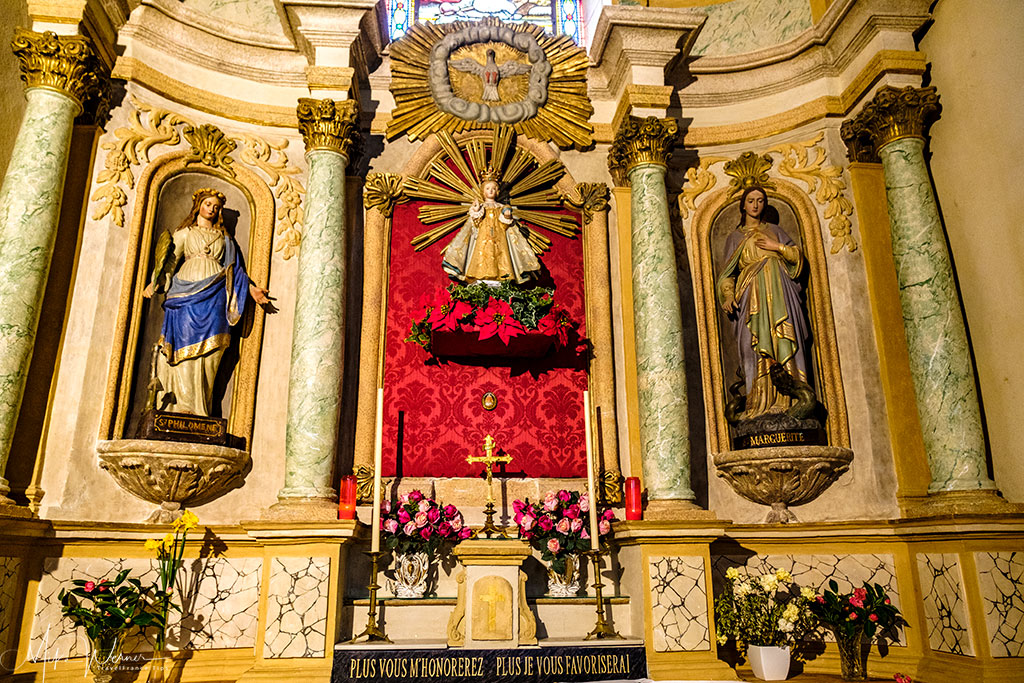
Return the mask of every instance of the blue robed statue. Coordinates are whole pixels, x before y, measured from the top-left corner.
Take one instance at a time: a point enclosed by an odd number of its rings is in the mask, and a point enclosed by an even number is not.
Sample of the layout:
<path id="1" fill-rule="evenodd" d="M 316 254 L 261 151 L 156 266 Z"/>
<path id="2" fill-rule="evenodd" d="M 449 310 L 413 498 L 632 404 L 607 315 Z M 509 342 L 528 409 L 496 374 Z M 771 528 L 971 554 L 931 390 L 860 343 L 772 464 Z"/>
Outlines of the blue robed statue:
<path id="1" fill-rule="evenodd" d="M 163 305 L 164 315 L 154 371 L 160 386 L 156 394 L 156 407 L 161 410 L 210 416 L 214 381 L 225 350 L 230 344 L 230 329 L 241 320 L 250 299 L 261 305 L 270 304 L 269 293 L 249 280 L 238 244 L 224 227 L 222 218 L 225 196 L 217 190 L 205 188 L 193 193 L 193 206 L 187 218 L 175 230 L 162 232 L 157 241 L 153 275 L 142 296 L 149 298 L 156 292 L 167 291 Z"/>

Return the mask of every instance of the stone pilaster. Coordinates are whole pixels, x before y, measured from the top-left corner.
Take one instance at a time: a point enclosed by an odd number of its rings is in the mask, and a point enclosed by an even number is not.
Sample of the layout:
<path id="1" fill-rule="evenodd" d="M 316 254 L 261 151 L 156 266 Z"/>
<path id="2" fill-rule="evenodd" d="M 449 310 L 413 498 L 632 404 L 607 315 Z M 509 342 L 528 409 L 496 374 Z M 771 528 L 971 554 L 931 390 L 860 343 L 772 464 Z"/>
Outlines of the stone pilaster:
<path id="1" fill-rule="evenodd" d="M 652 501 L 693 501 L 694 495 L 690 487 L 690 473 L 687 400 L 682 339 L 682 325 L 674 247 L 671 231 L 665 182 L 666 164 L 672 148 L 678 139 L 678 127 L 674 119 L 640 118 L 629 116 L 618 131 L 609 154 L 609 167 L 617 183 L 628 182 L 631 188 L 631 227 L 633 302 L 636 352 L 638 405 L 643 476 Z"/>
<path id="2" fill-rule="evenodd" d="M 929 489 L 931 493 L 995 489 L 995 485 L 987 476 L 984 439 L 965 325 L 954 281 L 951 260 L 923 152 L 927 127 L 939 115 L 940 107 L 935 87 L 898 89 L 888 86 L 881 88 L 856 118 L 844 123 L 841 133 L 855 159 L 868 158 L 873 149 L 882 163 L 892 234 L 892 246 L 917 404 L 932 480 Z"/>
<path id="3" fill-rule="evenodd" d="M 333 512 L 327 504 L 337 498 L 333 477 L 337 446 L 343 369 L 346 266 L 346 170 L 358 132 L 356 102 L 351 100 L 344 101 L 300 99 L 297 109 L 300 131 L 306 144 L 309 175 L 304 211 L 304 233 L 298 259 L 298 274 L 288 396 L 284 486 L 278 494 L 280 503 L 272 509 L 272 516 L 287 516 L 287 506 L 297 504 L 306 509 L 300 514 L 331 517 Z"/>
<path id="4" fill-rule="evenodd" d="M 26 82 L 26 109 L 0 193 L 0 348 L 4 349 L 0 356 L 0 510 L 11 512 L 8 481 L 3 477 L 24 392 L 56 233 L 74 119 L 82 110 L 82 103 L 102 91 L 104 79 L 98 62 L 88 40 L 82 36 L 59 37 L 50 32 L 42 34 L 18 29 L 12 42 L 12 49 L 20 62 L 22 79 Z"/>

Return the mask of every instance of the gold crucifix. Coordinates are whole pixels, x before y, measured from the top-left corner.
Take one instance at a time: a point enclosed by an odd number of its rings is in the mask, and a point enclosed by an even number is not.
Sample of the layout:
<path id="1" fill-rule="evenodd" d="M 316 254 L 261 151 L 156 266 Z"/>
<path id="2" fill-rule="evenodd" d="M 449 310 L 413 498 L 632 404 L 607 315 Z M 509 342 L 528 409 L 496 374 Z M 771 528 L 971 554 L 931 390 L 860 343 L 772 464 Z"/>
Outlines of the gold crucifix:
<path id="1" fill-rule="evenodd" d="M 485 455 L 481 456 L 468 455 L 465 461 L 470 464 L 481 463 L 485 465 L 486 478 L 488 489 L 488 496 L 485 510 L 486 520 L 484 525 L 477 534 L 483 531 L 488 539 L 493 532 L 502 538 L 508 538 L 505 529 L 496 525 L 493 520 L 495 512 L 495 499 L 493 493 L 492 469 L 495 464 L 500 463 L 509 464 L 514 458 L 509 454 L 498 456 L 494 454 L 496 442 L 489 433 L 485 438 L 483 444 Z"/>

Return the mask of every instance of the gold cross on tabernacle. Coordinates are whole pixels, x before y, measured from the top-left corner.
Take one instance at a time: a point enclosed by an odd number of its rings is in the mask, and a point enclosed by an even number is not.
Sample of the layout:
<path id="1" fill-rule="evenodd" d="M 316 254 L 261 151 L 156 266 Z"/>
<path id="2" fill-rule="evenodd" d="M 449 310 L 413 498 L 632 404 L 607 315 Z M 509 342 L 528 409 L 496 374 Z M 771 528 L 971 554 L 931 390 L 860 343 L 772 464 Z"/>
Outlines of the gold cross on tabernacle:
<path id="1" fill-rule="evenodd" d="M 495 501 L 493 494 L 492 479 L 492 468 L 497 463 L 510 463 L 514 457 L 508 454 L 500 456 L 494 455 L 496 442 L 491 435 L 487 435 L 484 440 L 483 447 L 485 452 L 485 456 L 475 456 L 471 455 L 466 458 L 466 462 L 470 464 L 481 463 L 485 464 L 486 478 L 488 489 L 488 503 L 493 504 Z"/>
<path id="2" fill-rule="evenodd" d="M 488 604 L 488 630 L 492 632 L 497 629 L 497 615 L 498 607 L 505 602 L 505 598 L 496 585 L 492 584 L 488 593 L 481 596 L 481 600 Z"/>

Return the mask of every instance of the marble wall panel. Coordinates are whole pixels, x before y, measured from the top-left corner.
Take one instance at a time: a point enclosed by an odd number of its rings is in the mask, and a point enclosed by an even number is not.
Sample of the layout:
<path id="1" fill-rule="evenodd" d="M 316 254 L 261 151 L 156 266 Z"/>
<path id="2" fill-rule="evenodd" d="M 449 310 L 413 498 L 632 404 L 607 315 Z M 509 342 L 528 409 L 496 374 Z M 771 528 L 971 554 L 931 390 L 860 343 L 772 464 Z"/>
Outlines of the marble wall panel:
<path id="1" fill-rule="evenodd" d="M 0 653 L 13 646 L 12 640 L 17 630 L 14 611 L 17 603 L 21 562 L 21 558 L 9 556 L 0 556 Z M 5 670 L 6 658 L 0 656 L 0 672 Z"/>
<path id="2" fill-rule="evenodd" d="M 650 557 L 648 566 L 651 592 L 654 650 L 660 652 L 710 650 L 710 640 L 704 559 L 699 556 Z"/>
<path id="3" fill-rule="evenodd" d="M 327 607 L 331 559 L 327 557 L 282 557 L 273 559 L 270 571 L 267 606 L 267 620 L 263 657 L 268 658 L 323 657 L 326 645 Z"/>
<path id="4" fill-rule="evenodd" d="M 975 557 L 990 649 L 993 657 L 1024 657 L 1024 552 L 976 552 Z"/>
<path id="5" fill-rule="evenodd" d="M 757 575 L 783 569 L 789 571 L 798 585 L 810 587 L 819 592 L 828 586 L 829 580 L 835 580 L 840 592 L 849 592 L 865 583 L 880 584 L 896 605 L 900 604 L 898 587 L 893 556 L 889 554 L 814 554 L 810 555 L 755 555 L 751 556 L 733 555 L 712 556 L 712 565 L 715 584 L 720 585 L 726 569 L 736 567 L 742 572 Z"/>
<path id="6" fill-rule="evenodd" d="M 184 615 L 172 613 L 168 630 L 169 648 L 201 649 L 255 647 L 259 609 L 259 591 L 262 562 L 261 558 L 210 558 L 187 561 L 178 574 L 174 602 L 183 607 Z M 85 558 L 64 557 L 45 559 L 35 603 L 30 643 L 30 658 L 34 661 L 59 659 L 87 655 L 88 646 L 84 633 L 62 617 L 59 595 L 61 589 L 70 586 L 71 579 L 90 579 L 113 578 L 117 572 L 127 568 L 145 584 L 155 584 L 158 575 L 155 561 L 143 558 Z M 126 652 L 151 650 L 151 644 L 139 637 L 127 642 Z"/>
<path id="7" fill-rule="evenodd" d="M 717 591 L 721 589 L 726 569 L 736 567 L 743 573 L 755 576 L 783 569 L 792 573 L 796 585 L 809 587 L 820 593 L 834 580 L 840 593 L 849 592 L 866 582 L 881 585 L 896 606 L 900 606 L 900 592 L 896 577 L 894 558 L 889 554 L 836 554 L 780 555 L 721 555 L 712 557 L 713 581 Z M 898 644 L 905 645 L 905 634 L 900 630 Z M 831 632 L 823 632 L 822 637 L 828 641 L 833 641 Z"/>
<path id="8" fill-rule="evenodd" d="M 919 554 L 917 558 L 929 644 L 932 650 L 954 654 L 974 656 L 974 651 L 967 620 L 961 567 L 956 553 Z"/>
<path id="9" fill-rule="evenodd" d="M 700 8 L 708 14 L 708 19 L 693 48 L 693 54 L 703 56 L 722 56 L 746 53 L 784 43 L 814 25 L 808 0 L 733 0 Z"/>

